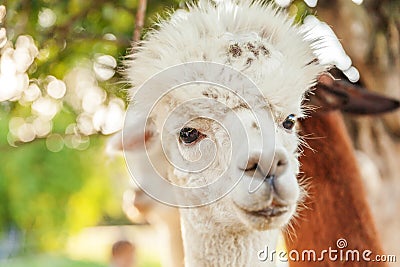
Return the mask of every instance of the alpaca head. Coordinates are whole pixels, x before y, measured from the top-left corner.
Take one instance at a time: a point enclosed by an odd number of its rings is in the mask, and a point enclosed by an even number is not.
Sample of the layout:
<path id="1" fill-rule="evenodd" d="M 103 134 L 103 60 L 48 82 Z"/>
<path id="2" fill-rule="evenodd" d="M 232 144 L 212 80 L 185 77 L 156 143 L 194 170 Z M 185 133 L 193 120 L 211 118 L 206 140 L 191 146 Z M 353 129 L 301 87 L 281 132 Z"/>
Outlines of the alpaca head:
<path id="1" fill-rule="evenodd" d="M 159 28 L 148 34 L 147 38 L 127 62 L 127 75 L 132 85 L 132 104 L 127 114 L 123 142 L 128 164 L 140 186 L 158 199 L 167 194 L 169 181 L 179 190 L 175 192 L 176 203 L 164 199 L 160 201 L 183 206 L 204 206 L 191 213 L 194 221 L 205 222 L 198 215 L 206 216 L 207 223 L 225 228 L 263 230 L 283 227 L 295 212 L 301 193 L 296 177 L 299 169 L 298 158 L 298 139 L 295 128 L 295 119 L 303 115 L 301 103 L 305 94 L 323 69 L 316 61 L 309 42 L 305 41 L 306 32 L 302 32 L 276 10 L 257 1 L 236 4 L 230 1 L 222 1 L 218 4 L 202 2 L 186 11 L 178 11 L 167 21 L 161 22 Z M 155 172 L 160 179 L 149 179 Z"/>

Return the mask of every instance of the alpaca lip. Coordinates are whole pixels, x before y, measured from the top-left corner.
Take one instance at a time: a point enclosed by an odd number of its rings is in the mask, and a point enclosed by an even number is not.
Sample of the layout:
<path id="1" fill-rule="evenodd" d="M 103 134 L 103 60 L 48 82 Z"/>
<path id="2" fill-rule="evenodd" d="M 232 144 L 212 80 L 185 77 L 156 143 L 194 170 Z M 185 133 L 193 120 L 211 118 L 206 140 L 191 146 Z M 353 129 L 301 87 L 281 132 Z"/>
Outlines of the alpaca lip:
<path id="1" fill-rule="evenodd" d="M 270 217 L 277 217 L 282 215 L 287 212 L 289 210 L 287 206 L 273 206 L 262 210 L 247 212 L 255 216 Z"/>
<path id="2" fill-rule="evenodd" d="M 263 210 L 255 211 L 251 213 L 255 215 L 258 216 L 271 217 L 275 217 L 280 216 L 285 213 L 289 211 L 288 207 L 284 206 L 285 207 L 270 207 Z"/>

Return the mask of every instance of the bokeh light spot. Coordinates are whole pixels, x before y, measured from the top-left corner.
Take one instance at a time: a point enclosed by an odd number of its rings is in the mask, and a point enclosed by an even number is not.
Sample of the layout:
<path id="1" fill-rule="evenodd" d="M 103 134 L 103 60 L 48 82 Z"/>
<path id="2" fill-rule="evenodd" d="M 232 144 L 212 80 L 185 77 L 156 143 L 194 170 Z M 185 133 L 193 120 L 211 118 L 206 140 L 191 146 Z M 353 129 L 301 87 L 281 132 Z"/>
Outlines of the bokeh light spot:
<path id="1" fill-rule="evenodd" d="M 47 92 L 49 95 L 50 96 L 55 99 L 60 99 L 65 96 L 66 90 L 66 86 L 64 82 L 56 79 L 52 81 L 47 85 Z"/>
<path id="2" fill-rule="evenodd" d="M 97 56 L 93 65 L 93 68 L 95 72 L 98 79 L 104 81 L 108 80 L 113 77 L 115 73 L 115 69 L 117 65 L 116 59 L 113 57 L 109 55 L 100 55 L 102 56 Z"/>
<path id="3" fill-rule="evenodd" d="M 55 13 L 51 9 L 47 8 L 43 8 L 39 13 L 38 18 L 39 19 L 38 22 L 40 26 L 44 28 L 48 28 L 54 25 L 56 21 L 57 17 Z"/>
<path id="4" fill-rule="evenodd" d="M 62 150 L 64 146 L 64 141 L 62 136 L 58 134 L 50 134 L 46 139 L 46 146 L 49 151 L 54 152 L 58 152 Z"/>

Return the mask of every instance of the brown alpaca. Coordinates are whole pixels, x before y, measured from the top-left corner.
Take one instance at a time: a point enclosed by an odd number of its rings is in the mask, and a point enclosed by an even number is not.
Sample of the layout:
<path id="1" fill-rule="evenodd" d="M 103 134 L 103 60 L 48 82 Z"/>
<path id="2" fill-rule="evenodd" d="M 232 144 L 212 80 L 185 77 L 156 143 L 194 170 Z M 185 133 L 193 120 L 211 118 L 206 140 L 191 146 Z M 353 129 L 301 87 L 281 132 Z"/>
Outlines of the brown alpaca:
<path id="1" fill-rule="evenodd" d="M 314 250 L 319 256 L 321 251 L 328 248 L 337 249 L 337 240 L 342 238 L 347 241 L 347 246 L 342 251 L 357 249 L 361 253 L 365 250 L 373 251 L 369 258 L 374 259 L 375 255 L 383 253 L 373 219 L 368 206 L 360 174 L 351 141 L 347 132 L 341 113 L 330 109 L 342 107 L 353 113 L 379 113 L 393 109 L 398 106 L 398 102 L 369 93 L 343 81 L 335 81 L 327 75 L 322 75 L 312 102 L 323 106 L 324 111 L 314 112 L 311 117 L 301 121 L 301 135 L 308 136 L 307 142 L 310 148 L 304 148 L 304 153 L 300 159 L 302 164 L 302 171 L 306 177 L 310 177 L 309 197 L 306 201 L 307 209 L 300 211 L 300 218 L 294 226 L 294 237 L 286 236 L 287 249 L 301 252 L 305 250 Z M 354 261 L 342 262 L 338 261 L 332 261 L 326 256 L 323 261 L 300 262 L 291 262 L 290 267 L 335 266 L 388 266 L 381 263 L 363 261 L 360 254 L 360 262 Z"/>

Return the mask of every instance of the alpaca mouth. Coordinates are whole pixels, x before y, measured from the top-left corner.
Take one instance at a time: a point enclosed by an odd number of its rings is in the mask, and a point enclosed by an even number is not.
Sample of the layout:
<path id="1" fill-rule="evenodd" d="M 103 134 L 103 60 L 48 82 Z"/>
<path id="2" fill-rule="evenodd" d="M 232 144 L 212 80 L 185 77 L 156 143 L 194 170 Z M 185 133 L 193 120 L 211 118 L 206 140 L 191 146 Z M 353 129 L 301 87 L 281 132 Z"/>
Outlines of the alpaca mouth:
<path id="1" fill-rule="evenodd" d="M 241 207 L 237 205 L 236 206 L 245 213 L 251 216 L 267 218 L 279 217 L 279 216 L 283 215 L 289 211 L 289 207 L 288 206 L 278 205 L 272 204 L 272 205 L 263 209 L 254 211 L 250 211 Z"/>
<path id="2" fill-rule="evenodd" d="M 254 216 L 269 218 L 281 216 L 282 215 L 289 211 L 289 208 L 286 206 L 271 206 L 261 210 L 255 211 L 245 211 L 248 213 Z"/>

